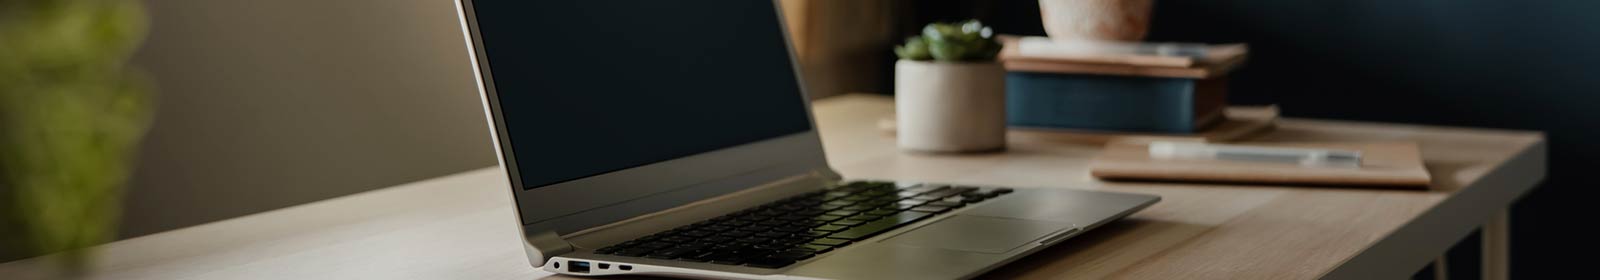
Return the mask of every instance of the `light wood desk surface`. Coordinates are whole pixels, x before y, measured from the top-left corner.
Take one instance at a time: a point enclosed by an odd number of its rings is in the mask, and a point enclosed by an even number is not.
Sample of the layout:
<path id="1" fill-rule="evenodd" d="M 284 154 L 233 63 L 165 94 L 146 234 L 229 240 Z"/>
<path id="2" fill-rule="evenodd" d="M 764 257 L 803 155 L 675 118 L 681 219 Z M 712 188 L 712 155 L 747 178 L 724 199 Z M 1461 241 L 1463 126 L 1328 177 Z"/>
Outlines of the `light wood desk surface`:
<path id="1" fill-rule="evenodd" d="M 1335 278 L 1400 278 L 1409 276 L 1537 184 L 1545 173 L 1545 145 L 1541 133 L 1287 119 L 1273 132 L 1256 139 L 1266 141 L 1418 140 L 1437 185 L 1430 191 L 1096 182 L 1084 169 L 1098 147 L 1014 140 L 1006 152 L 974 155 L 933 155 L 901 153 L 892 139 L 877 130 L 877 120 L 892 115 L 892 101 L 886 97 L 849 95 L 820 100 L 813 106 L 830 162 L 847 177 L 1035 187 L 1072 188 L 1162 195 L 1163 201 L 1126 219 L 1082 235 L 990 273 L 992 278 L 1280 279 Z M 91 266 L 91 279 L 529 279 L 547 275 L 528 266 L 519 245 L 509 196 L 498 168 L 487 168 L 404 185 L 117 242 L 100 247 L 100 261 Z M 39 258 L 0 264 L 0 279 L 40 278 Z"/>

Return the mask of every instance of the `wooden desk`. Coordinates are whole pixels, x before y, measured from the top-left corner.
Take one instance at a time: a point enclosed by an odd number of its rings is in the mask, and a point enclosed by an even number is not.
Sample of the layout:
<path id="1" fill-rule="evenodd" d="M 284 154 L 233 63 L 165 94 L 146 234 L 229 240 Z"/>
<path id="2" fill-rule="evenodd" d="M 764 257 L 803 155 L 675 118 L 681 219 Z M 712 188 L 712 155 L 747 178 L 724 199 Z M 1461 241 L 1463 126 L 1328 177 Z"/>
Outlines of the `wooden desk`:
<path id="1" fill-rule="evenodd" d="M 1262 141 L 1419 140 L 1438 186 L 1432 191 L 1167 184 L 1105 183 L 1092 180 L 1084 169 L 1097 147 L 1015 141 L 1005 153 L 952 156 L 907 154 L 896 151 L 893 140 L 876 130 L 876 120 L 892 114 L 892 101 L 883 97 L 852 95 L 818 101 L 814 109 L 830 160 L 845 176 L 1035 187 L 1054 187 L 1157 194 L 1165 199 L 1147 210 L 991 272 L 992 278 L 1284 279 L 1329 278 L 1393 279 L 1408 277 L 1477 227 L 1491 220 L 1544 177 L 1546 156 L 1543 138 L 1539 133 L 1287 119 Z M 94 264 L 89 278 L 106 279 L 528 279 L 546 275 L 528 266 L 517 243 L 516 229 L 502 174 L 489 168 L 113 243 L 100 247 L 101 262 Z M 39 258 L 0 264 L 0 275 L 39 278 L 42 272 Z M 1498 243 L 1487 250 L 1504 254 Z"/>

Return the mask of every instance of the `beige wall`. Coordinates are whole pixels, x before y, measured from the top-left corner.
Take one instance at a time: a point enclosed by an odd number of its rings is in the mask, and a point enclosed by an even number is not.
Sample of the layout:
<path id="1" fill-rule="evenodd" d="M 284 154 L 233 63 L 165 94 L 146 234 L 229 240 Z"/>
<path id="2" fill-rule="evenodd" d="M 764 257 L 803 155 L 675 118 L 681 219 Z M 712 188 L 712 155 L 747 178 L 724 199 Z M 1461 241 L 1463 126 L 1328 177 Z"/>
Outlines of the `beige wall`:
<path id="1" fill-rule="evenodd" d="M 135 236 L 280 208 L 496 164 L 451 0 L 149 0 L 153 30 L 135 62 L 154 77 L 160 88 L 160 106 L 128 194 L 122 236 Z"/>

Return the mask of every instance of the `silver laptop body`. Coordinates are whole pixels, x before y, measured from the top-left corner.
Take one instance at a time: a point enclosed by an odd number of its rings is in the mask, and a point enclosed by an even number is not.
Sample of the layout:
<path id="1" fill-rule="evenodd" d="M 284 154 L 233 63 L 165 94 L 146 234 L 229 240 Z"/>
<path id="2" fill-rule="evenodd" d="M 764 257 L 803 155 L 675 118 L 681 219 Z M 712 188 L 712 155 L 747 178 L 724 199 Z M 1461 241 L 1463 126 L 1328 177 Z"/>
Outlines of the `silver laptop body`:
<path id="1" fill-rule="evenodd" d="M 1147 207 L 1159 200 L 1157 196 L 1054 189 L 1019 189 L 935 214 L 902 209 L 919 217 L 914 221 L 778 266 L 746 264 L 644 255 L 630 256 L 609 250 L 638 239 L 687 228 L 705 229 L 719 219 L 732 220 L 747 209 L 810 197 L 822 199 L 836 193 L 866 190 L 869 184 L 876 193 L 889 188 L 926 191 L 964 187 L 908 182 L 863 184 L 845 180 L 828 165 L 804 95 L 776 1 L 731 0 L 727 1 L 459 0 L 457 6 L 501 164 L 507 174 L 526 251 L 532 266 L 549 272 L 585 276 L 633 274 L 701 278 L 784 279 L 956 279 L 973 277 L 1016 259 Z M 547 92 L 504 92 L 506 83 L 523 82 L 522 77 L 494 76 L 495 71 L 529 71 L 509 67 L 521 49 L 485 45 L 485 41 L 515 45 L 507 36 L 485 38 L 483 29 L 526 31 L 529 37 L 541 36 L 540 28 L 582 28 L 578 26 L 508 26 L 519 17 L 500 14 L 485 20 L 476 9 L 508 10 L 515 5 L 532 5 L 565 13 L 607 11 L 671 13 L 668 6 L 643 7 L 656 4 L 709 2 L 742 8 L 721 13 L 758 23 L 772 21 L 771 36 L 782 36 L 781 43 L 768 47 L 786 53 L 787 85 L 796 89 L 778 96 L 804 110 L 793 111 L 792 118 L 804 118 L 804 130 L 639 164 L 631 164 L 575 178 L 545 178 L 546 170 L 566 168 L 546 155 L 562 153 L 527 144 L 553 137 L 600 141 L 602 136 L 564 133 L 526 134 L 526 123 L 508 122 L 527 112 L 525 107 L 506 106 L 508 94 L 521 101 Z M 542 79 L 585 79 L 597 75 L 644 75 L 635 73 L 554 72 L 558 75 Z M 600 2 L 616 2 L 593 10 L 574 7 Z M 589 126 L 587 118 L 576 117 L 560 121 Z M 977 190 L 997 195 L 1002 188 L 978 186 Z M 558 37 L 540 43 L 564 44 Z M 554 66 L 568 58 L 548 58 Z M 666 89 L 672 93 L 698 89 Z M 631 143 L 648 143 L 650 136 Z M 798 244 L 820 248 L 807 241 Z"/>

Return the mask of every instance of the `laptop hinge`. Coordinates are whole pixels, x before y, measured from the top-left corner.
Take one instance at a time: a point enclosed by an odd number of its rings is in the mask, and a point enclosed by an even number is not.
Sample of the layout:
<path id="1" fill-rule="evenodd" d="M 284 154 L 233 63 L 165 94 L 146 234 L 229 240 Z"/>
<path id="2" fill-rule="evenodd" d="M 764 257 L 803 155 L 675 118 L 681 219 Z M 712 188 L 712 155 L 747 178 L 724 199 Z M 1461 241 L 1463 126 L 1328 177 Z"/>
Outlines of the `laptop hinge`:
<path id="1" fill-rule="evenodd" d="M 541 232 L 526 233 L 524 248 L 529 258 L 531 265 L 535 267 L 542 267 L 551 257 L 575 251 L 574 246 L 553 231 L 539 231 Z"/>
<path id="2" fill-rule="evenodd" d="M 815 175 L 826 179 L 830 181 L 837 182 L 843 180 L 841 175 L 836 172 L 832 169 L 826 166 L 821 166 L 823 167 L 815 169 L 811 172 Z"/>

